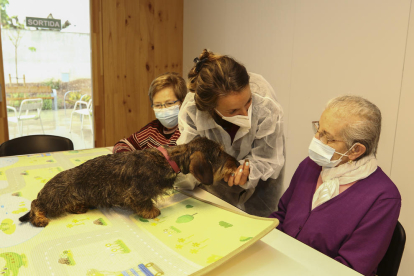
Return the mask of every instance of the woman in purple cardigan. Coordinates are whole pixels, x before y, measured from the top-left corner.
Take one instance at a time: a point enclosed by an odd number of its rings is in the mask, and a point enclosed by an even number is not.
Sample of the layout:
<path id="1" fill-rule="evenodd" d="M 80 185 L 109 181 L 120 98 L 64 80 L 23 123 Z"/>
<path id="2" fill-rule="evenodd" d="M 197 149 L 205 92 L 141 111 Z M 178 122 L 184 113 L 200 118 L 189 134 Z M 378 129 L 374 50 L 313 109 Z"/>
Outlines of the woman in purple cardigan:
<path id="1" fill-rule="evenodd" d="M 299 165 L 288 188 L 280 200 L 277 212 L 272 213 L 270 217 L 277 218 L 280 222 L 278 229 L 351 268 L 365 275 L 375 275 L 378 266 L 388 247 L 400 213 L 401 197 L 397 188 L 377 164 L 376 155 L 381 128 L 381 113 L 377 106 L 358 96 L 343 96 L 332 99 L 327 105 L 318 122 L 312 122 L 316 133 L 309 147 L 309 156 Z"/>

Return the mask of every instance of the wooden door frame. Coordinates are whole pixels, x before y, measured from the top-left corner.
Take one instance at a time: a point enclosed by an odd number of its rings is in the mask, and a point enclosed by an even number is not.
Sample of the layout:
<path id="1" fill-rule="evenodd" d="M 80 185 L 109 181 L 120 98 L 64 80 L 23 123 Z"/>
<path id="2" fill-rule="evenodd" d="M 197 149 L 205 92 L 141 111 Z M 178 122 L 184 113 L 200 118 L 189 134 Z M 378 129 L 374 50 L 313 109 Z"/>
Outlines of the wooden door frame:
<path id="1" fill-rule="evenodd" d="M 1 89 L 0 102 L 0 144 L 1 144 L 6 141 L 9 140 L 9 132 L 8 128 L 7 111 L 6 99 L 5 88 L 4 72 L 3 61 L 3 56 L 1 38 L 1 28 L 0 30 L 0 85 Z"/>
<path id="2" fill-rule="evenodd" d="M 91 51 L 91 71 L 93 103 L 93 114 L 95 147 L 102 147 L 106 146 L 105 133 L 105 117 L 104 110 L 105 112 L 104 82 L 104 77 L 102 39 L 102 0 L 90 0 L 90 29 Z"/>

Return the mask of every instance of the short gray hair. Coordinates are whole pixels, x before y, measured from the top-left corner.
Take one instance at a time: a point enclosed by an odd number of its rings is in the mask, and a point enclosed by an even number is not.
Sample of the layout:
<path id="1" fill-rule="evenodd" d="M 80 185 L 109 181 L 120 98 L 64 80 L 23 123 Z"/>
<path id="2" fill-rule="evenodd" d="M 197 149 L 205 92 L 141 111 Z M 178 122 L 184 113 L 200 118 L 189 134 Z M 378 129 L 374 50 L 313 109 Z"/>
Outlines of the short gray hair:
<path id="1" fill-rule="evenodd" d="M 376 155 L 381 131 L 381 112 L 377 106 L 369 101 L 359 96 L 345 95 L 347 96 L 340 96 L 330 100 L 326 106 L 326 110 L 330 109 L 336 112 L 336 114 L 344 118 L 354 118 L 356 119 L 346 125 L 342 131 L 342 135 L 347 145 L 348 150 L 353 144 L 358 143 L 363 144 L 366 148 L 366 152 L 357 159 L 360 159 L 371 154 Z"/>

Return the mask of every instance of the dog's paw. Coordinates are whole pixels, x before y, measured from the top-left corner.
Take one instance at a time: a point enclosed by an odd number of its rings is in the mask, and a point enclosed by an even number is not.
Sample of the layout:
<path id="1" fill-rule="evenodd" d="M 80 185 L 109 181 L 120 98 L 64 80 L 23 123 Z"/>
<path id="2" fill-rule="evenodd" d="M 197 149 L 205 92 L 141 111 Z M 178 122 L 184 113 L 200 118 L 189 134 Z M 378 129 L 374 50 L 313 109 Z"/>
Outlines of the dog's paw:
<path id="1" fill-rule="evenodd" d="M 72 206 L 66 209 L 67 212 L 74 214 L 81 214 L 86 213 L 89 209 L 88 207 L 82 204 L 77 205 L 73 206 Z"/>
<path id="2" fill-rule="evenodd" d="M 49 219 L 45 217 L 37 217 L 33 219 L 31 219 L 31 223 L 33 226 L 40 227 L 46 227 L 48 225 L 49 221 Z"/>
<path id="3" fill-rule="evenodd" d="M 140 212 L 140 216 L 143 218 L 147 219 L 151 219 L 155 218 L 161 214 L 159 213 L 161 213 L 159 209 L 154 206 L 153 207 L 152 209 L 148 211 Z"/>

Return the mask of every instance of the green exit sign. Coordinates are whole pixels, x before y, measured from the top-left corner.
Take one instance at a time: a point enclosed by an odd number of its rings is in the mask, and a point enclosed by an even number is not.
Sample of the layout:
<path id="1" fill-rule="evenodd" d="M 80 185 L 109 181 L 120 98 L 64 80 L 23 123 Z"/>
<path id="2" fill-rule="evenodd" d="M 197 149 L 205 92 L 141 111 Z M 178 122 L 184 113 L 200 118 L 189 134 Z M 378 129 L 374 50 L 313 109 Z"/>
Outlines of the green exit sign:
<path id="1" fill-rule="evenodd" d="M 26 17 L 26 26 L 29 27 L 47 28 L 52 29 L 61 29 L 61 20 L 59 19 L 38 18 L 30 17 Z"/>

